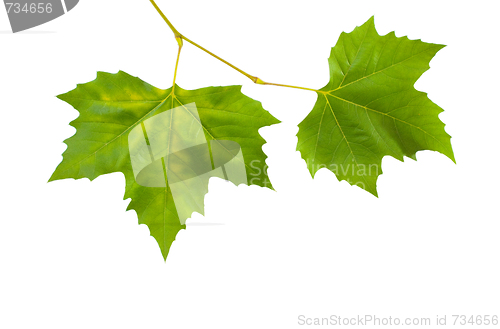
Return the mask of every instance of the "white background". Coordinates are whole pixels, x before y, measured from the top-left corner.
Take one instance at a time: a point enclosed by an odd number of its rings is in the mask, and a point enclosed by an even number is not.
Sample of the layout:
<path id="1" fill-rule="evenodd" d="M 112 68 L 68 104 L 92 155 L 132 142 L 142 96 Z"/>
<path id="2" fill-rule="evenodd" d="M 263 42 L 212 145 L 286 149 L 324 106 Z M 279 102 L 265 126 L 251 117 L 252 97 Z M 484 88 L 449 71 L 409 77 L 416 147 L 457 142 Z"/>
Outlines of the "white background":
<path id="1" fill-rule="evenodd" d="M 183 49 L 177 83 L 186 89 L 243 83 L 243 93 L 261 101 L 265 108 L 284 123 L 259 130 L 268 143 L 263 148 L 268 157 L 269 174 L 277 192 L 253 186 L 236 186 L 214 179 L 205 200 L 206 216 L 196 214 L 188 222 L 188 229 L 180 232 L 165 263 L 146 225 L 138 225 L 135 211 L 125 211 L 130 200 L 123 200 L 124 180 L 120 172 L 103 176 L 90 183 L 88 179 L 47 182 L 67 146 L 61 142 L 75 133 L 68 123 L 77 117 L 77 110 L 54 97 L 96 78 L 96 71 L 125 71 L 163 89 L 171 86 L 177 46 L 172 33 L 147 0 L 125 1 L 83 0 L 67 15 L 23 33 L 11 34 L 5 11 L 0 9 L 1 208 L 0 229 L 0 328 L 298 328 L 298 315 L 309 317 L 348 316 L 372 314 L 382 317 L 434 317 L 455 314 L 478 315 L 500 315 L 500 251 L 498 201 L 499 51 L 496 1 L 281 1 L 271 0 L 231 1 L 157 0 L 160 6 L 180 32 L 253 75 L 267 81 L 321 89 L 328 81 L 327 58 L 341 31 L 349 32 L 373 15 L 380 35 L 395 30 L 397 35 L 447 45 L 431 62 L 431 67 L 415 85 L 446 111 L 440 115 L 452 139 L 457 165 L 439 153 L 427 151 L 417 153 L 418 162 L 385 158 L 378 183 L 379 199 L 338 179 L 324 168 L 312 180 L 296 148 L 297 125 L 313 107 L 316 97 L 313 92 L 253 84 L 250 80 L 187 43 Z"/>

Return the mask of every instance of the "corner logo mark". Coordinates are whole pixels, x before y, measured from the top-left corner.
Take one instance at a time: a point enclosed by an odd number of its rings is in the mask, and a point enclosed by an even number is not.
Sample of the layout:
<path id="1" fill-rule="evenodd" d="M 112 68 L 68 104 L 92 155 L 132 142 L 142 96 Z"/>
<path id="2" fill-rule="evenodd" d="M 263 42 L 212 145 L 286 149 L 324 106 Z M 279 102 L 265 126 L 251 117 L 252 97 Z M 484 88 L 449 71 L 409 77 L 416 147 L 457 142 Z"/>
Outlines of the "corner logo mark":
<path id="1" fill-rule="evenodd" d="M 137 184 L 147 187 L 166 187 L 167 181 L 170 188 L 181 224 L 185 222 L 195 211 L 204 214 L 204 197 L 208 192 L 208 182 L 211 177 L 218 177 L 236 184 L 248 184 L 244 160 L 240 145 L 236 142 L 228 140 L 211 140 L 207 142 L 195 103 L 190 103 L 158 114 L 146 120 L 132 129 L 128 136 L 128 144 L 133 172 Z"/>
<path id="2" fill-rule="evenodd" d="M 24 0 L 4 0 L 5 6 L 13 33 L 19 32 L 45 23 L 61 16 L 75 7 L 80 0 L 44 0 L 37 2 L 34 0 L 28 1 Z"/>

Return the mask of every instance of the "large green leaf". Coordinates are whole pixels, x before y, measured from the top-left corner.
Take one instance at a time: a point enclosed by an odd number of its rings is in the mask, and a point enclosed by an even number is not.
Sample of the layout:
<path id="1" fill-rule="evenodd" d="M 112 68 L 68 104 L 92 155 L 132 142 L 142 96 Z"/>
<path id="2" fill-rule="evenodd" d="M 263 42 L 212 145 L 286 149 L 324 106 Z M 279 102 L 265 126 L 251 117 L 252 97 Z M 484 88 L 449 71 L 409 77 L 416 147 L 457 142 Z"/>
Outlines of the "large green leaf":
<path id="1" fill-rule="evenodd" d="M 195 103 L 206 140 L 230 140 L 238 143 L 243 154 L 248 183 L 271 188 L 265 168 L 266 157 L 262 150 L 262 146 L 265 142 L 258 132 L 259 128 L 280 122 L 262 108 L 261 103 L 241 94 L 241 86 L 211 87 L 195 90 L 184 90 L 178 86 L 165 90 L 158 89 L 137 78 L 120 71 L 116 74 L 98 72 L 96 81 L 78 85 L 76 89 L 58 96 L 79 111 L 79 117 L 70 124 L 77 129 L 76 134 L 65 141 L 68 147 L 63 155 L 63 159 L 51 177 L 50 181 L 68 178 L 88 178 L 92 180 L 101 175 L 120 171 L 125 175 L 126 183 L 125 199 L 132 198 L 128 208 L 137 211 L 139 222 L 148 226 L 151 234 L 157 241 L 165 259 L 178 232 L 186 226 L 179 219 L 179 210 L 174 201 L 169 177 L 162 187 L 146 187 L 137 183 L 133 170 L 130 156 L 128 136 L 133 129 L 155 116 L 174 108 L 187 109 L 186 104 Z M 181 209 L 190 214 L 195 210 L 203 213 L 203 209 Z"/>
<path id="2" fill-rule="evenodd" d="M 351 33 L 342 33 L 336 45 L 332 48 L 329 60 L 330 82 L 318 92 L 318 99 L 312 111 L 299 125 L 297 148 L 306 162 L 312 177 L 321 168 L 327 168 L 334 172 L 339 180 L 346 180 L 352 185 L 357 185 L 377 196 L 376 183 L 378 176 L 382 174 L 381 161 L 386 154 L 402 161 L 404 156 L 415 159 L 416 152 L 422 150 L 432 150 L 440 152 L 455 161 L 449 137 L 437 115 L 443 110 L 431 101 L 424 92 L 417 91 L 413 85 L 417 80 L 429 67 L 430 60 L 444 45 L 425 43 L 419 40 L 410 40 L 406 37 L 397 38 L 393 32 L 381 37 L 375 29 L 373 16 L 363 25 L 354 29 Z"/>

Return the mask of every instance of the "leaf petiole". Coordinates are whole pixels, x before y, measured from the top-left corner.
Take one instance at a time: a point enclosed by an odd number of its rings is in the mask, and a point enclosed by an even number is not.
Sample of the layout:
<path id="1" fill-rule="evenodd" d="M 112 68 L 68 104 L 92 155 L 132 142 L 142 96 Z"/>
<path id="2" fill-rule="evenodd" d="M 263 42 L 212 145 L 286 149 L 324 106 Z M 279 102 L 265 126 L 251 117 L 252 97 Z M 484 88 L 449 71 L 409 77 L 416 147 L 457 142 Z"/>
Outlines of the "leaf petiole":
<path id="1" fill-rule="evenodd" d="M 315 89 L 303 87 L 294 86 L 290 85 L 280 84 L 273 83 L 261 82 L 262 83 L 257 82 L 257 84 L 267 85 L 271 85 L 284 87 L 291 88 L 299 89 L 313 91 L 318 93 L 327 94 L 327 92 Z"/>
<path id="2" fill-rule="evenodd" d="M 178 67 L 180 57 L 182 46 L 182 41 L 179 45 L 177 57 L 175 66 L 174 75 L 173 83 L 172 88 L 172 92 L 173 94 L 176 84 L 176 79 Z M 180 40 L 182 40 L 181 38 Z"/>

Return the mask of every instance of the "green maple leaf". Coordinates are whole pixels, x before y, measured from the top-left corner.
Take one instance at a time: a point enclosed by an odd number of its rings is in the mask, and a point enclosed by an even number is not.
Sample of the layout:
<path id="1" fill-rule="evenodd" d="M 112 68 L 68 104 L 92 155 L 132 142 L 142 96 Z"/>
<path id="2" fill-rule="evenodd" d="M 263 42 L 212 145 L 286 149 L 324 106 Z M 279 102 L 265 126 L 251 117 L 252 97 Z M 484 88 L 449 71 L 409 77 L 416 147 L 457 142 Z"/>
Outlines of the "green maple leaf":
<path id="1" fill-rule="evenodd" d="M 246 180 L 252 184 L 272 188 L 264 169 L 266 157 L 261 148 L 265 141 L 258 133 L 259 128 L 280 122 L 262 108 L 261 103 L 242 94 L 239 86 L 211 87 L 195 90 L 184 90 L 178 86 L 165 90 L 158 89 L 137 78 L 120 71 L 116 74 L 98 72 L 96 80 L 85 84 L 78 85 L 76 89 L 57 97 L 71 105 L 80 112 L 80 116 L 70 124 L 77 129 L 76 134 L 64 141 L 68 146 L 63 155 L 63 159 L 53 174 L 49 181 L 70 178 L 76 179 L 85 178 L 92 180 L 101 175 L 116 172 L 122 172 L 126 180 L 126 189 L 124 199 L 131 198 L 128 209 L 136 210 L 140 223 L 148 226 L 151 234 L 157 241 L 165 260 L 178 232 L 187 227 L 179 217 L 180 212 L 191 215 L 194 210 L 203 214 L 203 205 L 190 207 L 190 200 L 181 204 L 174 202 L 172 191 L 173 182 L 166 176 L 162 187 L 152 187 L 140 185 L 134 171 L 130 150 L 134 148 L 129 144 L 131 132 L 139 130 L 151 119 L 174 108 L 179 108 L 175 118 L 181 118 L 183 112 L 192 119 L 190 123 L 200 124 L 207 144 L 213 146 L 209 141 L 223 140 L 236 142 L 240 146 L 246 173 Z M 193 115 L 185 104 L 195 103 L 199 117 Z M 171 124 L 164 129 L 173 136 L 184 131 L 174 131 Z M 174 161 L 162 159 L 163 163 L 167 162 L 167 170 L 175 165 Z M 206 185 L 200 192 L 202 197 L 206 192 Z M 216 158 L 212 162 L 212 170 Z"/>
<path id="2" fill-rule="evenodd" d="M 352 185 L 357 185 L 377 196 L 376 183 L 378 176 L 382 174 L 381 161 L 384 156 L 389 155 L 402 161 L 404 156 L 415 159 L 416 151 L 425 150 L 439 151 L 455 162 L 449 136 L 437 115 L 443 110 L 429 99 L 426 93 L 418 91 L 413 87 L 418 78 L 428 69 L 430 61 L 443 45 L 425 43 L 419 40 L 410 40 L 406 37 L 397 38 L 393 32 L 381 37 L 376 31 L 373 16 L 363 25 L 354 29 L 351 33 L 342 33 L 336 45 L 332 48 L 329 60 L 330 82 L 318 92 L 318 99 L 312 111 L 299 125 L 297 149 L 305 160 L 312 177 L 321 168 L 325 167 L 334 172 L 339 180 L 346 180 Z"/>

